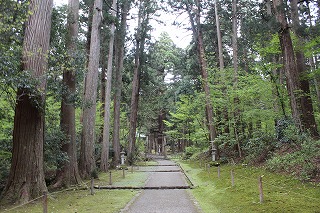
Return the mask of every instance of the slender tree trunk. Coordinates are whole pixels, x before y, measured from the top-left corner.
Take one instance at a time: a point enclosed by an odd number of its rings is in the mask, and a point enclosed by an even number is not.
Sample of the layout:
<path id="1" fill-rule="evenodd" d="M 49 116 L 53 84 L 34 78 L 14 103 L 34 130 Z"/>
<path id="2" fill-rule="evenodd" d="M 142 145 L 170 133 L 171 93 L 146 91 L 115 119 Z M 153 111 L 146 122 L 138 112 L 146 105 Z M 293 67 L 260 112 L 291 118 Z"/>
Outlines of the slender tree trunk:
<path id="1" fill-rule="evenodd" d="M 100 111 L 100 117 L 103 121 L 104 119 L 105 114 L 106 90 L 106 86 L 107 64 L 106 60 L 107 60 L 106 54 L 108 48 L 109 49 L 107 45 L 103 45 L 102 45 L 101 49 L 100 58 L 101 65 L 101 69 L 100 90 L 100 100 L 101 104 Z M 100 128 L 100 133 L 98 143 L 101 144 L 102 144 L 103 138 L 103 132 L 104 126 L 103 124 Z M 101 42 L 104 44 L 108 41 L 106 41 L 106 36 L 107 32 L 101 32 Z"/>
<path id="2" fill-rule="evenodd" d="M 217 34 L 218 44 L 219 60 L 219 64 L 220 70 L 223 70 L 224 68 L 224 63 L 223 52 L 222 39 L 220 27 L 220 23 L 218 9 L 218 0 L 216 0 L 215 3 L 215 14 L 216 22 Z"/>
<path id="3" fill-rule="evenodd" d="M 130 121 L 129 138 L 128 155 L 128 159 L 130 164 L 132 164 L 134 160 L 133 158 L 135 149 L 136 132 L 137 122 L 138 102 L 139 98 L 140 78 L 140 48 L 141 36 L 140 38 L 141 32 L 141 12 L 139 12 L 138 28 L 136 29 L 138 30 L 137 35 L 136 42 L 135 63 L 133 76 L 132 87 L 131 101 L 130 110 Z"/>
<path id="4" fill-rule="evenodd" d="M 122 6 L 121 19 L 120 27 L 117 33 L 116 39 L 115 58 L 115 66 L 116 70 L 115 75 L 115 86 L 114 105 L 114 109 L 113 144 L 113 151 L 114 149 L 113 164 L 117 166 L 120 162 L 120 116 L 121 102 L 122 80 L 122 76 L 124 56 L 124 45 L 125 43 L 126 29 L 128 12 L 130 8 L 130 0 L 125 0 Z"/>
<path id="5" fill-rule="evenodd" d="M 232 3 L 232 27 L 233 33 L 232 38 L 233 58 L 234 77 L 233 82 L 234 91 L 238 90 L 237 89 L 238 81 L 238 53 L 237 32 L 237 0 L 233 0 Z M 240 123 L 240 116 L 239 101 L 240 103 L 239 97 L 236 96 L 234 99 L 234 132 L 236 137 L 238 153 L 239 153 L 239 157 L 242 157 L 241 147 L 239 137 L 238 138 L 239 133 Z"/>
<path id="6" fill-rule="evenodd" d="M 319 136 L 317 129 L 317 125 L 315 120 L 312 102 L 310 95 L 310 88 L 309 81 L 307 78 L 307 73 L 306 69 L 304 53 L 301 51 L 301 47 L 304 42 L 301 33 L 299 16 L 298 11 L 298 0 L 291 0 L 291 14 L 293 26 L 293 30 L 298 37 L 298 47 L 295 51 L 296 59 L 296 63 L 298 74 L 299 72 L 300 87 L 302 94 L 300 98 L 301 100 L 301 105 L 302 113 L 301 117 L 303 129 L 309 131 L 314 138 Z"/>
<path id="7" fill-rule="evenodd" d="M 105 112 L 104 118 L 103 139 L 101 157 L 101 164 L 100 169 L 103 171 L 107 171 L 108 169 L 109 150 L 110 142 L 110 113 L 111 95 L 112 73 L 113 56 L 114 44 L 115 24 L 113 21 L 110 26 L 110 30 L 109 51 L 108 55 L 107 76 L 107 82 L 105 94 L 105 100 L 106 100 L 104 112 Z M 110 11 L 113 17 L 116 18 L 116 7 L 117 1 L 113 0 L 111 11 Z"/>
<path id="8" fill-rule="evenodd" d="M 45 105 L 45 100 L 46 78 L 45 73 L 47 69 L 47 54 L 49 49 L 50 31 L 51 26 L 52 0 L 35 0 L 30 1 L 29 10 L 32 12 L 28 18 L 26 25 L 23 46 L 22 68 L 24 72 L 30 72 L 31 77 L 38 80 L 35 91 L 24 87 L 18 88 L 14 121 L 12 159 L 10 172 L 7 183 L 2 195 L 3 200 L 9 202 L 14 202 L 23 203 L 42 195 L 43 192 L 47 190 L 44 177 L 43 156 Z"/>
<path id="9" fill-rule="evenodd" d="M 209 140 L 213 142 L 216 137 L 216 130 L 214 124 L 214 120 L 213 110 L 211 102 L 211 96 L 209 84 L 208 80 L 207 63 L 205 57 L 205 52 L 203 42 L 203 37 L 200 22 L 200 4 L 199 0 L 197 0 L 196 3 L 197 8 L 194 10 L 196 11 L 195 18 L 195 22 L 194 19 L 194 15 L 193 17 L 189 11 L 189 16 L 191 23 L 193 31 L 197 44 L 197 48 L 200 67 L 201 74 L 202 78 L 202 83 L 205 94 L 205 104 L 208 128 L 209 132 Z M 213 143 L 213 147 L 212 148 L 217 150 L 217 154 L 216 157 L 218 160 L 219 156 L 219 153 L 217 144 Z"/>
<path id="10" fill-rule="evenodd" d="M 286 17 L 284 10 L 284 5 L 283 0 L 273 0 L 273 4 L 275 11 L 277 20 L 280 24 L 281 28 L 278 34 L 279 36 L 282 53 L 285 73 L 286 75 L 287 88 L 290 99 L 291 109 L 293 118 L 296 126 L 301 130 L 303 129 L 302 126 L 301 115 L 302 113 L 300 101 L 300 96 L 298 93 L 300 89 L 299 75 L 295 61 L 295 57 L 290 33 L 290 29 L 287 22 Z"/>
<path id="11" fill-rule="evenodd" d="M 78 169 L 77 159 L 76 138 L 75 111 L 75 107 L 73 98 L 76 91 L 76 80 L 75 71 L 72 66 L 76 53 L 77 48 L 76 45 L 76 41 L 78 36 L 79 0 L 69 0 L 68 11 L 68 16 L 67 25 L 68 27 L 67 46 L 69 58 L 71 65 L 71 69 L 65 69 L 63 73 L 63 80 L 64 86 L 66 90 L 63 94 L 61 105 L 61 120 L 60 125 L 63 132 L 66 140 L 63 140 L 61 150 L 66 153 L 68 157 L 68 161 L 64 161 L 61 165 L 57 173 L 55 187 L 59 187 L 64 186 L 68 187 L 72 184 L 79 184 L 81 181 Z"/>
<path id="12" fill-rule="evenodd" d="M 97 90 L 98 76 L 99 61 L 100 47 L 100 28 L 101 16 L 100 12 L 102 8 L 102 0 L 95 0 L 94 5 L 92 27 L 89 61 L 88 66 L 88 71 L 86 74 L 86 79 L 84 89 L 84 96 L 83 119 L 83 125 L 81 145 L 80 154 L 79 169 L 80 175 L 84 178 L 89 178 L 92 172 L 95 168 L 94 143 L 95 145 L 95 126 Z"/>
<path id="13" fill-rule="evenodd" d="M 141 63 L 144 52 L 144 48 L 146 39 L 147 28 L 149 20 L 150 1 L 146 1 L 144 2 L 140 2 L 139 11 L 138 24 L 136 38 L 136 45 L 135 62 L 132 86 L 131 102 L 130 109 L 129 137 L 128 156 L 128 160 L 130 164 L 134 163 L 135 148 L 136 138 L 136 134 L 138 115 L 138 109 L 139 97 L 140 85 L 141 71 L 142 63 Z"/>
<path id="14" fill-rule="evenodd" d="M 224 60 L 223 51 L 222 38 L 220 26 L 219 14 L 218 7 L 218 0 L 216 0 L 215 3 L 215 14 L 216 22 L 217 38 L 218 44 L 219 62 L 219 67 L 221 74 L 221 82 L 223 85 L 226 80 L 224 66 Z M 224 133 L 228 133 L 230 132 L 228 123 L 229 119 L 228 112 L 228 108 L 225 106 L 224 106 L 221 113 L 222 117 L 221 120 L 224 125 Z M 222 88 L 222 92 L 226 97 L 226 86 L 223 86 Z"/>

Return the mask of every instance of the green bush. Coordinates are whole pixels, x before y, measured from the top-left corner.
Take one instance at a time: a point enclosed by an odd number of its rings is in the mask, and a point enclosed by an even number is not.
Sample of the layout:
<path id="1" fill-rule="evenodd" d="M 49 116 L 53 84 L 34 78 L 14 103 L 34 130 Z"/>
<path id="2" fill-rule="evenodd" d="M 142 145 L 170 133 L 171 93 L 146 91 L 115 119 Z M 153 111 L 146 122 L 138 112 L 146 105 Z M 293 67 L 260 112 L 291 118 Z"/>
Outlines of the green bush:
<path id="1" fill-rule="evenodd" d="M 9 174 L 11 163 L 11 152 L 7 152 L 7 151 L 0 150 L 0 195 L 5 185 L 5 183 Z"/>
<path id="2" fill-rule="evenodd" d="M 275 138 L 271 135 L 266 133 L 260 132 L 254 132 L 252 138 L 247 141 L 243 148 L 246 154 L 246 161 L 251 164 L 261 163 L 266 161 L 272 154 L 276 149 L 278 146 L 278 144 Z"/>
<path id="3" fill-rule="evenodd" d="M 193 146 L 188 146 L 190 147 L 186 147 L 185 150 L 183 157 L 184 160 L 187 160 L 192 159 L 190 158 L 194 155 L 198 155 L 200 153 L 201 149 L 199 147 Z"/>
<path id="4" fill-rule="evenodd" d="M 320 140 L 315 141 L 310 138 L 304 141 L 301 145 L 293 144 L 286 146 L 286 150 L 284 154 L 278 153 L 276 154 L 270 159 L 266 162 L 266 166 L 269 170 L 274 171 L 284 172 L 292 174 L 300 179 L 304 181 L 309 181 L 313 178 L 320 174 L 320 166 L 318 162 L 320 159 Z"/>

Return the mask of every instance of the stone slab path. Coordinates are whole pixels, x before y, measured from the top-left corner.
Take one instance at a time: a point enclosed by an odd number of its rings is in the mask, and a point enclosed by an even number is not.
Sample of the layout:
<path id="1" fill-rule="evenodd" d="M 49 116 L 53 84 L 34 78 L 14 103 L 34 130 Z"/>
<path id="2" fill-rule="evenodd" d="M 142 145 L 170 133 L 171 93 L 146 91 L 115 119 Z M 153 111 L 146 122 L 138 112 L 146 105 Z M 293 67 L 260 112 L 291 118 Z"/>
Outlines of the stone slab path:
<path id="1" fill-rule="evenodd" d="M 144 190 L 127 205 L 121 212 L 124 213 L 200 213 L 200 210 L 195 204 L 190 193 L 185 189 L 164 189 L 160 190 Z M 159 166 L 152 167 L 153 170 L 150 170 L 150 175 L 148 180 L 145 186 L 155 186 L 159 187 L 164 186 L 188 186 L 185 176 L 178 166 L 172 161 L 158 158 L 159 159 L 153 159 L 157 161 Z"/>

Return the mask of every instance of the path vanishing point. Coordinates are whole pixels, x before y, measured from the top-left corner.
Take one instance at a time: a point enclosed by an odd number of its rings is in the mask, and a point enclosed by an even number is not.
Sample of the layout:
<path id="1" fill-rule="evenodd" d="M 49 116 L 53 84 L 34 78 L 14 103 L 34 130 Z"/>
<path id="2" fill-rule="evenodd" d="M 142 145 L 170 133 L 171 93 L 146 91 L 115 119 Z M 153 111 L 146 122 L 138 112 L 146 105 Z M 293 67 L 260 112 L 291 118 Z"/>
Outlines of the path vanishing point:
<path id="1" fill-rule="evenodd" d="M 120 213 L 200 213 L 201 211 L 192 196 L 188 190 L 189 185 L 185 175 L 179 166 L 175 163 L 169 160 L 164 159 L 159 157 L 153 159 L 158 163 L 158 165 L 146 168 L 147 167 L 141 167 L 140 170 L 145 169 L 150 172 L 148 180 L 146 182 L 145 187 L 146 189 L 142 190 L 135 198 L 130 201 L 127 205 Z M 157 187 L 163 187 L 163 189 L 152 189 Z"/>

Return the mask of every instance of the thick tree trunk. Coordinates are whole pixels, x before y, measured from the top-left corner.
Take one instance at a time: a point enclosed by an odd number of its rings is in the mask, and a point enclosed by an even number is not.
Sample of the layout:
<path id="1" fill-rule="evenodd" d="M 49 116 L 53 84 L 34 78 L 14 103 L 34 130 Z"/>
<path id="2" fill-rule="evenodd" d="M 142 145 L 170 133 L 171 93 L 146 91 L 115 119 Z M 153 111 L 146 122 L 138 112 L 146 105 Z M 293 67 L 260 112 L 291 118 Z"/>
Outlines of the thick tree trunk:
<path id="1" fill-rule="evenodd" d="M 281 28 L 279 32 L 279 36 L 281 47 L 286 78 L 287 86 L 287 90 L 290 97 L 290 101 L 292 114 L 295 124 L 300 130 L 303 130 L 302 126 L 301 115 L 302 113 L 300 99 L 300 88 L 299 75 L 295 61 L 295 56 L 292 42 L 290 33 L 290 29 L 287 22 L 286 17 L 284 10 L 284 5 L 283 0 L 273 0 L 273 4 L 275 11 L 277 20 L 280 24 Z"/>
<path id="2" fill-rule="evenodd" d="M 96 104 L 97 94 L 98 72 L 99 65 L 100 43 L 100 28 L 101 16 L 100 12 L 102 8 L 102 0 L 95 0 L 94 5 L 92 27 L 89 61 L 88 66 L 88 71 L 86 74 L 86 78 L 84 88 L 84 95 L 83 118 L 83 124 L 81 145 L 80 154 L 79 169 L 80 175 L 84 178 L 88 178 L 91 176 L 91 172 L 95 169 L 95 161 L 94 150 L 95 138 Z"/>
<path id="3" fill-rule="evenodd" d="M 122 76 L 124 56 L 124 45 L 125 43 L 126 29 L 128 12 L 130 8 L 131 1 L 127 0 L 122 4 L 121 21 L 120 26 L 117 32 L 116 40 L 115 55 L 115 84 L 114 105 L 114 109 L 113 144 L 113 148 L 114 152 L 113 159 L 113 164 L 117 166 L 120 162 L 120 116 L 121 102 L 122 80 Z"/>
<path id="4" fill-rule="evenodd" d="M 3 200 L 10 202 L 16 202 L 23 203 L 35 198 L 41 196 L 43 192 L 47 190 L 44 178 L 43 157 L 44 129 L 44 119 L 46 78 L 45 74 L 47 67 L 47 55 L 49 47 L 51 20 L 52 6 L 52 0 L 34 0 L 30 2 L 29 9 L 32 12 L 26 23 L 23 47 L 22 69 L 26 72 L 30 72 L 31 77 L 39 81 L 36 87 L 37 89 L 33 90 L 26 88 L 19 88 L 17 94 L 17 100 L 15 112 L 13 136 L 12 162 L 8 180 L 2 195 Z"/>
<path id="5" fill-rule="evenodd" d="M 301 105 L 302 113 L 301 117 L 303 129 L 309 131 L 314 138 L 319 136 L 317 129 L 317 125 L 315 120 L 313 108 L 312 101 L 310 94 L 310 88 L 309 81 L 307 78 L 307 73 L 306 69 L 304 53 L 301 51 L 301 47 L 304 42 L 301 33 L 299 16 L 298 11 L 298 0 L 291 0 L 291 14 L 293 26 L 293 30 L 298 38 L 298 46 L 295 51 L 296 57 L 296 64 L 299 75 L 300 84 L 300 88 L 302 92 L 301 99 Z"/>
<path id="6" fill-rule="evenodd" d="M 106 99 L 104 113 L 105 111 L 104 117 L 103 138 L 101 156 L 101 162 L 100 169 L 103 171 L 107 171 L 108 169 L 109 150 L 110 142 L 110 113 L 111 95 L 112 73 L 113 56 L 114 42 L 115 24 L 113 21 L 110 26 L 110 30 L 109 51 L 108 55 L 107 76 L 107 82 L 105 94 L 105 101 Z M 117 1 L 113 0 L 111 11 L 112 16 L 116 19 L 116 7 Z"/>
<path id="7" fill-rule="evenodd" d="M 87 13 L 88 11 L 88 30 L 86 34 L 86 46 L 87 60 L 87 64 L 89 61 L 90 49 L 91 39 L 92 25 L 93 13 L 94 1 L 92 0 L 88 0 L 90 1 L 84 1 L 87 2 L 88 9 Z"/>
<path id="8" fill-rule="evenodd" d="M 60 166 L 57 173 L 55 187 L 68 186 L 75 184 L 79 184 L 81 181 L 78 169 L 77 159 L 76 138 L 75 111 L 75 107 L 73 98 L 76 91 L 76 78 L 75 74 L 76 72 L 72 67 L 69 69 L 65 69 L 63 73 L 63 80 L 64 86 L 66 90 L 63 95 L 62 99 L 61 108 L 61 120 L 60 125 L 63 132 L 65 136 L 65 140 L 62 141 L 61 151 L 67 153 L 68 161 L 64 161 Z M 68 16 L 67 23 L 68 29 L 67 46 L 69 59 L 71 64 L 73 64 L 76 52 L 76 41 L 78 36 L 79 0 L 69 0 L 68 11 Z"/>

